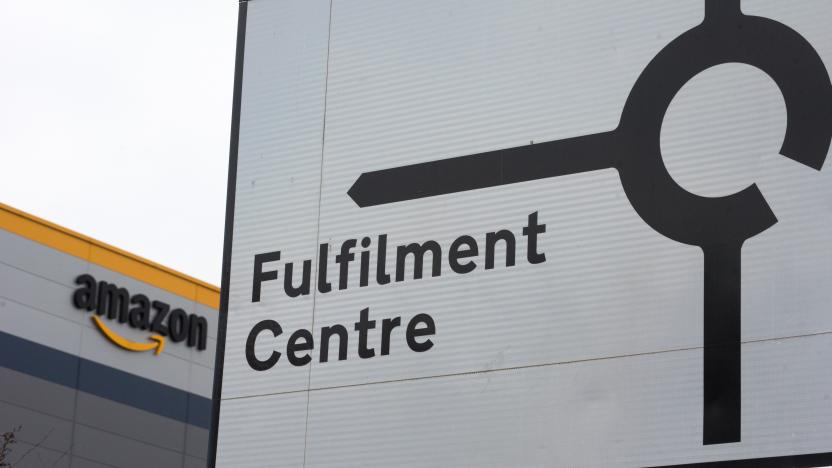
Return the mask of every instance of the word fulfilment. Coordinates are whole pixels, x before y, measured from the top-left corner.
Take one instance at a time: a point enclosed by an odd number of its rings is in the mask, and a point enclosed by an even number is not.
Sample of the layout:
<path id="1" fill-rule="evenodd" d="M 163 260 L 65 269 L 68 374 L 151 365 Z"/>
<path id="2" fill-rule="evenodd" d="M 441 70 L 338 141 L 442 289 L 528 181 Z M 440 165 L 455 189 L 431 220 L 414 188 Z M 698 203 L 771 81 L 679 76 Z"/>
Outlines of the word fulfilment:
<path id="1" fill-rule="evenodd" d="M 355 239 L 348 239 L 343 242 L 334 258 L 337 265 L 337 282 L 332 280 L 329 275 L 330 244 L 319 244 L 317 287 L 318 293 L 329 293 L 335 289 L 344 290 L 350 287 L 351 266 L 358 255 L 358 287 L 369 286 L 371 275 L 378 285 L 406 281 L 407 265 L 412 264 L 412 279 L 422 279 L 427 269 L 432 277 L 439 277 L 442 273 L 443 248 L 438 242 L 431 240 L 395 246 L 395 265 L 389 269 L 387 263 L 387 234 L 378 235 L 374 247 L 371 237 L 364 237 L 360 240 L 361 250 L 356 252 L 359 241 Z M 471 235 L 463 235 L 456 238 L 447 249 L 447 263 L 453 273 L 464 274 L 474 271 L 478 266 L 477 259 L 480 255 L 481 245 Z M 484 270 L 494 269 L 497 246 L 504 247 L 504 266 L 510 267 L 515 265 L 517 240 L 512 230 L 504 229 L 486 233 L 484 245 Z M 255 255 L 251 302 L 260 302 L 262 289 L 268 287 L 267 282 L 278 280 L 280 267 L 274 268 L 270 264 L 280 261 L 281 251 L 273 251 Z M 282 283 L 285 294 L 291 298 L 310 294 L 312 259 L 302 260 L 300 278 L 296 278 L 296 262 L 287 262 L 282 265 Z M 526 238 L 526 259 L 529 264 L 538 264 L 546 261 L 545 254 L 538 251 L 538 235 L 546 232 L 546 224 L 538 224 L 538 212 L 528 214 L 528 222 L 522 229 L 522 236 Z M 375 265 L 371 266 L 371 253 L 375 249 Z M 431 260 L 426 266 L 427 257 Z"/>

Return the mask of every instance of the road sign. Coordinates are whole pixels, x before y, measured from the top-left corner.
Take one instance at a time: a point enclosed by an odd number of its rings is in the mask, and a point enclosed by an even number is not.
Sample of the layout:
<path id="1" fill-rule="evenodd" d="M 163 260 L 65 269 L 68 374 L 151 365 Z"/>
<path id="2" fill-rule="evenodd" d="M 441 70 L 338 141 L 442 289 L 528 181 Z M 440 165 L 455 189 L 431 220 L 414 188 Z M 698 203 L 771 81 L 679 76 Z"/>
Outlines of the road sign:
<path id="1" fill-rule="evenodd" d="M 673 2 L 523 2 L 254 2 L 241 4 L 223 287 L 223 311 L 216 383 L 216 464 L 233 466 L 662 466 L 706 462 L 796 465 L 832 464 L 832 313 L 831 174 L 824 170 L 832 135 L 832 87 L 826 65 L 832 61 L 831 7 L 822 1 L 795 3 L 727 0 Z"/>

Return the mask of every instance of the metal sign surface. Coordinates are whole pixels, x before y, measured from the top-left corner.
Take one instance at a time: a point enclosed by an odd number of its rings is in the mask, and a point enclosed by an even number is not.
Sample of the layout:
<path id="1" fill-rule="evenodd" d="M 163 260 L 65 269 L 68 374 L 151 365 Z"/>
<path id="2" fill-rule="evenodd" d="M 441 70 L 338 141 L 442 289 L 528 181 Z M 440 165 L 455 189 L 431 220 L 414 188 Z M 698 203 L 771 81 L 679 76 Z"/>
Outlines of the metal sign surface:
<path id="1" fill-rule="evenodd" d="M 808 466 L 832 462 L 832 316 L 831 171 L 826 169 L 832 131 L 832 87 L 826 65 L 832 61 L 832 8 L 827 3 L 720 0 L 673 2 L 490 2 L 261 1 L 241 3 L 220 338 L 215 385 L 214 463 L 231 466 L 660 466 L 710 462 L 727 465 Z"/>

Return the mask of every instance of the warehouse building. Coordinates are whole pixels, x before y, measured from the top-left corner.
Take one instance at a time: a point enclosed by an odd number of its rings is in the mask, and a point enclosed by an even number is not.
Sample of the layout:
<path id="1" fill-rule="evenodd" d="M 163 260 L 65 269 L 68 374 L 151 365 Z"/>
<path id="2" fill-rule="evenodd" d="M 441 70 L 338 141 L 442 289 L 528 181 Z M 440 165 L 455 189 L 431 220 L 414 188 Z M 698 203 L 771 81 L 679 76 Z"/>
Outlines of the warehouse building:
<path id="1" fill-rule="evenodd" d="M 218 315 L 219 292 L 218 288 L 0 203 L 0 413 L 0 433 L 14 431 L 16 441 L 5 461 L 16 467 L 197 467 L 206 465 Z"/>

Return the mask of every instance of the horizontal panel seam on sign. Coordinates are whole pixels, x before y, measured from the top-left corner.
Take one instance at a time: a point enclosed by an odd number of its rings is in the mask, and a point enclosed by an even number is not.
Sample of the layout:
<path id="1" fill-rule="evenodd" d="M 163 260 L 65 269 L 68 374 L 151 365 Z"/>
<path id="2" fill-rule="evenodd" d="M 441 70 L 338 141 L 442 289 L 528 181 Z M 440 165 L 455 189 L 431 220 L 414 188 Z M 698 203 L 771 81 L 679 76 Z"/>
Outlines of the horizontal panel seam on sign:
<path id="1" fill-rule="evenodd" d="M 219 288 L 203 281 L 123 250 L 6 205 L 0 202 L 0 228 L 24 238 L 108 269 L 170 292 L 190 300 L 194 300 L 216 310 L 219 304 Z"/>
<path id="2" fill-rule="evenodd" d="M 486 369 L 453 373 L 407 378 L 383 380 L 370 382 L 328 386 L 279 392 L 225 398 L 221 400 L 226 401 L 307 392 L 322 391 L 358 387 L 394 383 L 416 381 L 494 373 L 509 371 L 565 365 L 588 362 L 604 361 L 642 356 L 648 356 L 687 351 L 703 350 L 703 346 L 677 348 L 655 351 L 582 359 L 546 363 L 542 363 L 491 369 Z M 749 344 L 780 341 L 828 335 L 832 335 L 832 330 L 828 331 L 806 334 L 741 341 L 742 345 Z"/>
<path id="3" fill-rule="evenodd" d="M 321 135 L 321 154 L 319 170 L 319 178 L 317 212 L 316 227 L 316 242 L 314 247 L 315 255 L 315 268 L 318 269 L 320 250 L 317 248 L 320 243 L 320 233 L 324 169 L 326 134 L 327 102 L 329 78 L 330 53 L 331 49 L 332 25 L 333 0 L 329 1 L 326 61 L 325 69 L 324 86 L 323 109 Z M 306 467 L 307 448 L 309 419 L 310 399 L 307 394 L 304 430 L 304 441 L 302 466 Z M 311 330 L 315 328 L 315 316 L 318 292 L 318 288 L 314 288 L 312 300 L 312 315 Z M 310 365 L 308 374 L 307 389 L 311 389 L 312 375 L 314 366 Z"/>

